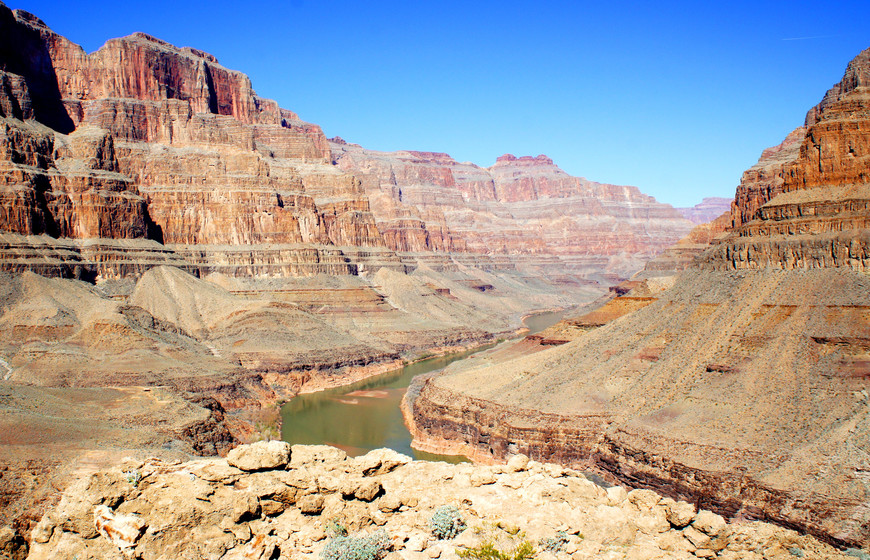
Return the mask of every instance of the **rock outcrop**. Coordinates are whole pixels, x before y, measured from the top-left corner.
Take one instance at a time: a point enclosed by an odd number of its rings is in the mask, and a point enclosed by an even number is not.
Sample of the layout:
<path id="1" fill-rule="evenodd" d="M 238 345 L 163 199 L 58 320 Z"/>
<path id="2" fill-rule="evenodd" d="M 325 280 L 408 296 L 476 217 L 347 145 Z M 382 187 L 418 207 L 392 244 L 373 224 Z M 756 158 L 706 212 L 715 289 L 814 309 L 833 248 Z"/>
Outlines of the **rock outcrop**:
<path id="1" fill-rule="evenodd" d="M 513 255 L 514 260 L 550 274 L 555 270 L 570 271 L 584 275 L 606 273 L 624 277 L 689 231 L 690 226 L 673 207 L 657 202 L 634 187 L 603 184 L 567 175 L 546 156 L 528 157 L 502 156 L 489 168 L 458 162 L 446 154 L 426 152 L 377 152 L 341 141 L 332 143 L 333 155 L 339 167 L 359 176 L 365 188 L 379 229 L 384 233 L 387 246 L 398 251 L 456 251 Z"/>
<path id="2" fill-rule="evenodd" d="M 677 209 L 685 218 L 696 224 L 702 224 L 710 222 L 722 215 L 730 212 L 731 203 L 733 199 L 718 197 L 705 197 L 702 202 L 692 207 Z"/>
<path id="3" fill-rule="evenodd" d="M 807 113 L 804 126 L 796 129 L 778 146 L 765 150 L 758 163 L 744 174 L 732 205 L 732 233 L 707 259 L 707 267 L 718 270 L 774 267 L 786 269 L 847 267 L 863 272 L 870 264 L 870 134 L 870 48 L 850 62 L 842 80 L 826 93 L 822 102 Z"/>
<path id="4" fill-rule="evenodd" d="M 726 516 L 765 519 L 806 531 L 841 545 L 870 547 L 868 416 L 870 316 L 867 243 L 870 238 L 867 171 L 870 167 L 870 81 L 870 48 L 850 63 L 843 79 L 780 146 L 765 151 L 757 165 L 745 173 L 732 205 L 727 232 L 722 219 L 693 233 L 624 286 L 626 293 L 591 314 L 559 345 L 522 358 L 507 360 L 472 359 L 424 382 L 405 407 L 417 448 L 438 452 L 456 452 L 490 462 L 520 451 L 537 459 L 594 469 L 606 477 L 636 487 L 645 487 L 710 508 Z"/>
<path id="5" fill-rule="evenodd" d="M 219 558 L 317 558 L 328 547 L 338 549 L 365 535 L 378 544 L 376 557 L 458 559 L 461 552 L 478 550 L 487 543 L 509 554 L 525 543 L 541 558 L 582 560 L 589 558 L 750 559 L 803 557 L 833 560 L 850 557 L 810 537 L 759 522 L 728 523 L 716 514 L 642 490 L 627 491 L 620 487 L 601 488 L 576 471 L 515 456 L 505 465 L 495 467 L 413 461 L 390 450 L 376 450 L 355 459 L 334 448 L 270 442 L 236 449 L 239 456 L 263 456 L 267 447 L 283 448 L 278 463 L 237 468 L 232 460 L 214 459 L 180 463 L 128 460 L 115 467 L 95 473 L 67 490 L 57 507 L 46 514 L 33 532 L 29 560 L 85 557 L 150 559 L 186 557 Z"/>

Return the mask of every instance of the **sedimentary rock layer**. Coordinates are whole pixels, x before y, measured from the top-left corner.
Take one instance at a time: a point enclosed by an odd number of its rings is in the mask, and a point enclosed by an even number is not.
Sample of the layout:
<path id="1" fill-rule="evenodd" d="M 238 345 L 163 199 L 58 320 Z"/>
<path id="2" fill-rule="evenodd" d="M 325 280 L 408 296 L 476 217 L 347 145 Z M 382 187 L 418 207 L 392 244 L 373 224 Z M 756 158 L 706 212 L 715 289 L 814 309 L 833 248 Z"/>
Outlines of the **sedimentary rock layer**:
<path id="1" fill-rule="evenodd" d="M 815 271 L 797 272 L 752 271 L 739 274 L 709 272 L 684 275 L 676 285 L 627 315 L 583 334 L 574 341 L 527 357 L 494 365 L 482 357 L 428 381 L 413 404 L 411 417 L 418 436 L 414 445 L 435 452 L 455 451 L 484 460 L 498 460 L 517 450 L 534 457 L 599 470 L 626 484 L 652 487 L 666 494 L 701 503 L 722 513 L 774 520 L 846 543 L 866 543 L 869 521 L 862 507 L 868 497 L 862 474 L 868 467 L 867 351 L 870 334 L 870 285 L 867 278 L 852 271 Z"/>
<path id="2" fill-rule="evenodd" d="M 552 255 L 563 270 L 610 272 L 624 276 L 686 233 L 690 227 L 674 208 L 657 202 L 634 187 L 603 184 L 568 175 L 545 156 L 529 157 L 502 156 L 489 168 L 457 162 L 447 154 L 415 151 L 377 152 L 339 140 L 332 143 L 334 157 L 339 167 L 359 177 L 366 189 L 378 227 L 384 233 L 387 245 L 398 251 L 444 250 L 517 255 Z"/>
<path id="3" fill-rule="evenodd" d="M 705 260 L 707 269 L 742 269 L 772 266 L 785 269 L 827 267 L 848 267 L 863 272 L 870 264 L 870 160 L 870 48 L 850 62 L 842 80 L 826 93 L 822 102 L 808 112 L 804 126 L 796 129 L 780 145 L 765 151 L 755 166 L 744 173 L 732 206 L 732 233 Z"/>
<path id="4" fill-rule="evenodd" d="M 723 214 L 730 211 L 731 203 L 733 199 L 729 198 L 715 197 L 705 197 L 702 202 L 692 207 L 677 209 L 683 216 L 692 222 L 699 225 L 710 222 Z"/>
<path id="5" fill-rule="evenodd" d="M 90 55 L 28 13 L 0 8 L 0 231 L 67 238 L 149 239 L 170 245 L 201 272 L 219 271 L 230 275 L 275 274 L 356 273 L 359 265 L 395 267 L 400 257 L 389 252 L 432 253 L 501 254 L 509 266 L 516 264 L 555 273 L 627 275 L 688 231 L 688 223 L 673 209 L 629 187 L 600 184 L 566 175 L 548 158 L 502 156 L 489 170 L 456 162 L 445 154 L 422 152 L 377 153 L 338 141 L 329 143 L 318 126 L 300 121 L 297 115 L 257 96 L 245 74 L 222 67 L 214 56 L 189 47 L 179 48 L 143 33 L 111 40 Z M 343 269 L 312 266 L 311 254 L 293 249 L 301 245 L 363 248 L 347 253 L 350 264 Z M 112 271 L 111 260 L 95 253 L 96 262 L 83 263 L 96 277 L 130 275 L 131 270 Z"/>

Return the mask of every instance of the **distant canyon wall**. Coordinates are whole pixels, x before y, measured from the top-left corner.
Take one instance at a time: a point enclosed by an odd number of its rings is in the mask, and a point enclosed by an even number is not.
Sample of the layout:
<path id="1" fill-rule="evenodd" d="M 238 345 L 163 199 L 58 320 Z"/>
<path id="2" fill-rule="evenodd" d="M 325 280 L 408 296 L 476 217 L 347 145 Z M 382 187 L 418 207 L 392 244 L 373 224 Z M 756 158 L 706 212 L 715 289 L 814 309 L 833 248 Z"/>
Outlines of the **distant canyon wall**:
<path id="1" fill-rule="evenodd" d="M 143 33 L 111 40 L 92 54 L 52 31 L 34 15 L 0 6 L 0 231 L 12 234 L 76 240 L 125 239 L 137 246 L 135 266 L 114 254 L 83 253 L 79 242 L 60 248 L 50 240 L 10 238 L 0 245 L 0 267 L 67 274 L 76 266 L 103 277 L 136 274 L 153 265 L 186 261 L 190 270 L 237 274 L 356 273 L 364 266 L 404 269 L 416 262 L 395 253 L 458 253 L 511 256 L 508 260 L 543 269 L 626 276 L 689 231 L 691 226 L 677 211 L 630 187 L 601 184 L 567 175 L 548 158 L 502 156 L 490 169 L 457 162 L 445 154 L 417 152 L 379 153 L 340 141 L 328 142 L 321 129 L 256 94 L 247 75 L 222 67 L 214 56 L 189 47 L 179 48 Z M 171 258 L 146 240 L 156 241 L 174 251 Z M 371 249 L 365 257 L 347 247 Z M 249 247 L 246 257 L 233 248 Z"/>

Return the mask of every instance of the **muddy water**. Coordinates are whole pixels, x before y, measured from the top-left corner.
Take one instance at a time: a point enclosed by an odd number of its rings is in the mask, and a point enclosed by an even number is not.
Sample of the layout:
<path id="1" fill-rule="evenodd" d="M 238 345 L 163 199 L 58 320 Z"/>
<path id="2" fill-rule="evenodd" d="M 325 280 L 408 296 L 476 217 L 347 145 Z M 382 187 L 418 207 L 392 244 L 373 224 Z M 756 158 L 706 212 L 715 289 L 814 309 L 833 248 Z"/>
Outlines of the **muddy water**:
<path id="1" fill-rule="evenodd" d="M 410 382 L 415 376 L 443 369 L 452 362 L 466 358 L 476 351 L 470 351 L 428 359 L 410 364 L 397 371 L 377 376 L 349 386 L 297 396 L 282 407 L 282 439 L 295 444 L 329 444 L 347 451 L 351 455 L 360 455 L 377 448 L 386 447 L 419 459 L 461 462 L 463 457 L 434 455 L 411 449 L 411 437 L 404 424 L 400 408 L 400 402 Z M 527 317 L 523 322 L 533 333 L 558 322 L 564 312 L 548 312 Z"/>

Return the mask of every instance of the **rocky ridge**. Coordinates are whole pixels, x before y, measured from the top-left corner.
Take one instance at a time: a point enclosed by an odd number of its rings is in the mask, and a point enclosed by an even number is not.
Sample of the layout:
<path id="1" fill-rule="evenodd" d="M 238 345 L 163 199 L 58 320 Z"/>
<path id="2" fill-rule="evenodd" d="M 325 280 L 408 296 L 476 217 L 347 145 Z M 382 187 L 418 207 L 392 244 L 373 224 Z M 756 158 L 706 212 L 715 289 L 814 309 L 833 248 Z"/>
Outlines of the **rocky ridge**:
<path id="1" fill-rule="evenodd" d="M 786 559 L 798 556 L 823 559 L 850 558 L 809 536 L 758 522 L 728 523 L 720 516 L 645 490 L 600 487 L 577 472 L 556 465 L 538 463 L 518 454 L 501 466 L 454 465 L 417 461 L 383 448 L 352 459 L 337 449 L 323 446 L 295 446 L 273 441 L 235 448 L 225 459 L 198 460 L 186 463 L 128 459 L 114 467 L 92 474 L 67 490 L 58 506 L 45 515 L 33 532 L 28 559 L 57 558 L 286 558 L 315 558 L 343 530 L 355 534 L 381 535 L 381 549 L 388 559 L 459 558 L 458 552 L 475 549 L 489 541 L 509 552 L 524 540 L 536 547 L 539 558 L 580 560 L 588 558 L 677 559 L 685 558 Z M 432 516 L 442 506 L 452 506 L 462 522 L 455 526 L 459 533 L 435 536 Z"/>
<path id="2" fill-rule="evenodd" d="M 415 151 L 377 152 L 341 141 L 331 143 L 333 156 L 339 167 L 355 174 L 365 187 L 378 228 L 385 233 L 387 245 L 397 251 L 417 251 L 436 250 L 511 254 L 520 262 L 552 274 L 551 269 L 586 274 L 597 271 L 624 277 L 688 231 L 689 227 L 676 210 L 642 193 L 635 187 L 603 184 L 567 175 L 545 155 L 516 157 L 509 154 L 502 156 L 489 168 L 457 162 L 447 154 Z"/>

